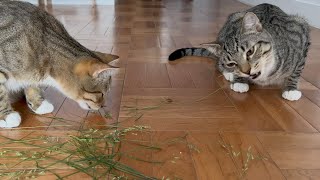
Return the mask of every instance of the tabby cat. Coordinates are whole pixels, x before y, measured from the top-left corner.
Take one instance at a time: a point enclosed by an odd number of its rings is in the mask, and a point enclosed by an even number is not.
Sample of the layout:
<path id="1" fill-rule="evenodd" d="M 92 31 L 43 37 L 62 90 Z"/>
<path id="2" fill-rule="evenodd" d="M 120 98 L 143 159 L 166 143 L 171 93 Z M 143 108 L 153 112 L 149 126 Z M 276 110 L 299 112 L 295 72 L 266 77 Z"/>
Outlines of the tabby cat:
<path id="1" fill-rule="evenodd" d="M 23 89 L 29 108 L 37 114 L 43 114 L 52 112 L 55 107 L 44 98 L 40 88 L 41 85 L 47 85 L 55 87 L 68 97 L 76 101 L 82 108 L 90 110 L 97 110 L 102 106 L 104 99 L 104 95 L 108 90 L 110 82 L 110 74 L 107 70 L 114 67 L 108 64 L 119 56 L 91 51 L 80 44 L 68 34 L 62 24 L 51 15 L 35 6 L 29 3 L 23 2 L 2 0 L 0 3 L 0 127 L 7 128 L 20 126 L 21 120 L 20 115 L 11 107 L 8 96 L 10 91 L 17 91 Z"/>
<path id="2" fill-rule="evenodd" d="M 310 42 L 309 37 L 309 26 L 303 18 L 297 16 L 285 14 L 279 7 L 269 4 L 261 4 L 244 11 L 231 14 L 219 33 L 216 41 L 212 43 L 207 43 L 198 48 L 188 48 L 178 49 L 168 57 L 172 61 L 188 55 L 213 57 L 218 58 L 217 67 L 227 80 L 232 81 L 230 86 L 234 91 L 242 93 L 249 90 L 249 83 L 261 85 L 270 85 L 274 84 L 283 85 L 283 90 L 282 97 L 288 100 L 297 100 L 301 97 L 301 93 L 298 89 L 298 81 L 304 67 Z"/>

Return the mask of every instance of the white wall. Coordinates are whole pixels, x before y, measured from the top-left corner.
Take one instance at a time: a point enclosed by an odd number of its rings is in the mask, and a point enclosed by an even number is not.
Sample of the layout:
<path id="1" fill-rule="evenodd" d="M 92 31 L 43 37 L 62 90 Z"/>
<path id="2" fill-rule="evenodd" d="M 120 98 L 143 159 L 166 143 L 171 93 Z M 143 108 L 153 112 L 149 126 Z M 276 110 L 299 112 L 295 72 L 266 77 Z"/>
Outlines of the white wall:
<path id="1" fill-rule="evenodd" d="M 276 5 L 280 7 L 281 9 L 290 14 L 297 14 L 306 18 L 310 24 L 311 25 L 315 27 L 320 28 L 320 0 L 238 0 L 238 1 L 251 5 L 257 5 L 263 3 L 268 3 Z"/>

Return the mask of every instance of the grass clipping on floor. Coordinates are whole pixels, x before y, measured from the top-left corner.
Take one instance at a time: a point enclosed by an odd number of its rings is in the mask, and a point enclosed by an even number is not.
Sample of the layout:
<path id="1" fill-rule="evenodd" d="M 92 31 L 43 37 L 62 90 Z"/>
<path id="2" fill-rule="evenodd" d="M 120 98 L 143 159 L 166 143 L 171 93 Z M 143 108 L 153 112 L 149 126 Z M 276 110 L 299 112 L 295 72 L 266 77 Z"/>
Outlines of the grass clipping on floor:
<path id="1" fill-rule="evenodd" d="M 44 175 L 53 174 L 58 179 L 63 179 L 78 173 L 84 173 L 93 179 L 104 179 L 110 175 L 114 179 L 128 179 L 128 177 L 135 179 L 157 179 L 152 177 L 149 177 L 123 163 L 119 160 L 122 156 L 126 156 L 126 152 L 119 151 L 122 142 L 127 133 L 133 133 L 139 131 L 148 131 L 149 127 L 143 126 L 135 126 L 126 128 L 111 127 L 109 130 L 100 130 L 92 129 L 80 132 L 76 135 L 70 135 L 66 137 L 43 136 L 39 137 L 29 137 L 17 140 L 2 136 L 0 137 L 6 140 L 0 144 L 1 149 L 0 154 L 0 179 L 22 179 L 35 178 Z M 161 150 L 161 148 L 151 145 L 146 145 L 137 141 L 137 149 L 132 149 L 129 151 L 137 151 L 144 149 L 155 151 Z M 154 162 L 132 157 L 134 160 L 152 163 L 162 163 L 160 162 Z M 60 174 L 55 170 L 60 169 L 68 173 Z"/>
<path id="2" fill-rule="evenodd" d="M 266 161 L 269 159 L 260 154 L 255 154 L 252 150 L 252 146 L 249 146 L 246 150 L 236 151 L 233 145 L 228 144 L 222 141 L 219 141 L 220 146 L 224 149 L 227 154 L 228 155 L 234 160 L 238 158 L 242 162 L 240 171 L 239 172 L 239 178 L 241 179 L 245 178 L 250 167 L 251 166 L 253 166 L 253 162 L 256 161 Z M 243 158 L 245 159 L 242 159 Z"/>
<path id="3" fill-rule="evenodd" d="M 67 137 L 45 136 L 28 138 L 28 136 L 18 140 L 0 135 L 1 138 L 6 140 L 0 144 L 0 179 L 30 179 L 45 175 L 52 174 L 58 179 L 64 179 L 79 173 L 83 173 L 94 179 L 105 179 L 111 175 L 111 179 L 158 179 L 154 177 L 150 177 L 123 163 L 119 160 L 124 156 L 137 161 L 153 164 L 160 164 L 165 163 L 160 161 L 151 161 L 131 156 L 130 152 L 142 150 L 158 151 L 163 149 L 158 146 L 150 145 L 138 140 L 130 140 L 138 146 L 128 152 L 120 151 L 121 142 L 126 140 L 125 135 L 129 133 L 135 134 L 138 131 L 148 131 L 149 127 L 145 126 L 134 126 L 126 128 L 120 128 L 117 123 L 113 126 L 106 126 L 106 129 L 93 129 L 81 131 L 76 135 L 70 135 Z M 138 121 L 143 116 L 145 111 L 153 110 L 169 104 L 180 105 L 169 98 L 165 97 L 159 103 L 153 106 L 138 107 L 137 100 L 134 106 L 122 106 L 129 116 L 128 120 Z M 206 99 L 220 90 L 220 88 L 206 96 L 191 102 L 186 102 L 186 104 L 200 102 Z M 176 138 L 168 142 L 164 142 L 164 144 L 170 144 L 174 142 L 186 142 L 186 136 Z M 192 144 L 186 143 L 187 147 L 191 150 L 200 153 L 200 150 Z M 110 113 L 106 113 L 104 117 L 110 119 L 113 117 Z M 65 122 L 64 118 L 52 117 L 53 119 Z M 170 161 L 174 164 L 179 157 L 175 157 Z M 171 178 L 161 178 L 168 180 Z M 58 170 L 63 171 L 61 174 Z M 22 146 L 25 150 L 21 150 Z"/>

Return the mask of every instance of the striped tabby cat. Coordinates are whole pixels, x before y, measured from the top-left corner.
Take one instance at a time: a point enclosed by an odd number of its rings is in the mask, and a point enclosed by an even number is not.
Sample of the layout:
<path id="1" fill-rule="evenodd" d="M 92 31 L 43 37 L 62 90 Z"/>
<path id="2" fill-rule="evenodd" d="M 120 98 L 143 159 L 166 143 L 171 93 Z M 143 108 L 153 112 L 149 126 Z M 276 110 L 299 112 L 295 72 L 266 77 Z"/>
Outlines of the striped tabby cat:
<path id="1" fill-rule="evenodd" d="M 300 17 L 292 15 L 288 15 L 276 6 L 268 4 L 261 4 L 244 11 L 231 14 L 228 18 L 225 24 L 219 33 L 216 42 L 203 44 L 203 48 L 188 48 L 178 49 L 169 56 L 169 60 L 173 61 L 182 57 L 191 55 L 196 56 L 218 57 L 217 66 L 227 80 L 231 81 L 231 89 L 240 93 L 249 91 L 249 83 L 261 85 L 283 84 L 283 90 L 282 97 L 288 100 L 297 100 L 301 97 L 301 93 L 298 89 L 298 81 L 301 73 L 304 67 L 307 54 L 310 43 L 309 36 L 309 27 L 306 21 Z"/>
<path id="2" fill-rule="evenodd" d="M 37 114 L 43 114 L 52 112 L 54 107 L 44 98 L 40 88 L 41 85 L 47 85 L 55 87 L 68 97 L 76 101 L 83 109 L 97 110 L 103 105 L 103 95 L 107 92 L 110 81 L 110 75 L 106 70 L 112 67 L 107 64 L 119 56 L 90 51 L 80 44 L 68 34 L 63 25 L 56 20 L 53 16 L 29 3 L 23 2 L 2 0 L 0 3 L 0 127 L 6 128 L 19 126 L 21 119 L 20 115 L 15 111 L 11 107 L 8 96 L 10 91 L 17 91 L 23 88 L 29 108 Z"/>

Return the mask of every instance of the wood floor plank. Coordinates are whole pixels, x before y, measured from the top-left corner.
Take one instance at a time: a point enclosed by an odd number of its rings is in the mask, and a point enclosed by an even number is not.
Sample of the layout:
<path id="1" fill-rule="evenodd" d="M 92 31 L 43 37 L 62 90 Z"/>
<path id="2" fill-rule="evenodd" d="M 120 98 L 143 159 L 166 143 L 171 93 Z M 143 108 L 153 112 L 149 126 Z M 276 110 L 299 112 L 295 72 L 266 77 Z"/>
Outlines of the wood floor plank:
<path id="1" fill-rule="evenodd" d="M 311 65 L 306 65 L 306 69 L 303 72 L 302 77 L 313 84 L 314 85 L 319 88 L 320 86 L 320 82 L 319 84 L 320 79 L 319 76 L 319 72 L 317 71 L 320 67 L 320 64 L 313 64 Z"/>
<path id="2" fill-rule="evenodd" d="M 243 118 L 247 121 L 250 122 L 250 129 L 255 130 L 266 130 L 279 131 L 283 130 L 281 127 L 264 108 L 253 96 L 250 92 L 245 94 L 241 94 L 233 91 L 228 87 L 224 90 L 230 98 L 230 99 L 234 104 L 242 117 Z"/>
<path id="3" fill-rule="evenodd" d="M 131 35 L 131 28 L 125 28 L 113 27 L 109 27 L 106 33 L 105 34 L 106 36 L 119 35 L 127 35 L 125 36 Z"/>
<path id="4" fill-rule="evenodd" d="M 94 27 L 90 33 L 92 34 L 99 35 L 105 35 L 106 31 L 107 33 L 108 28 L 109 28 L 107 24 L 99 22 L 97 22 L 94 26 Z"/>
<path id="5" fill-rule="evenodd" d="M 176 46 L 174 41 L 170 34 L 161 34 L 159 35 L 160 47 L 164 48 L 167 47 L 174 47 Z"/>
<path id="6" fill-rule="evenodd" d="M 222 130 L 230 131 L 243 130 L 248 130 L 248 126 L 245 121 L 244 121 L 240 118 L 205 118 L 201 117 L 184 118 L 178 117 L 180 118 L 165 117 L 161 118 L 159 117 L 155 117 L 150 120 L 150 117 L 146 116 L 142 116 L 137 122 L 138 123 L 146 125 L 149 125 L 153 130 L 158 131 L 179 131 L 186 130 L 190 131 L 213 132 L 218 132 Z M 119 121 L 123 121 L 129 117 L 121 117 Z"/>
<path id="7" fill-rule="evenodd" d="M 71 131 L 47 131 L 41 130 L 37 131 L 28 129 L 19 129 L 21 130 L 5 131 L 0 131 L 0 139 L 2 143 L 1 148 L 10 148 L 25 149 L 23 150 L 30 149 L 35 149 L 36 147 L 31 146 L 33 145 L 50 146 L 51 146 L 48 142 L 48 144 L 44 143 L 44 140 L 40 138 L 43 137 L 52 137 L 54 140 L 57 136 L 62 142 L 70 135 L 76 135 L 80 133 L 77 131 L 69 130 Z M 32 145 L 28 145 L 28 142 L 27 145 L 26 145 L 22 143 L 18 140 L 32 140 Z M 6 138 L 11 138 L 9 139 Z"/>
<path id="8" fill-rule="evenodd" d="M 131 49 L 142 49 L 149 48 L 160 47 L 160 45 L 158 37 L 153 35 L 133 35 L 131 38 Z"/>
<path id="9" fill-rule="evenodd" d="M 194 107 L 181 107 L 177 106 L 171 107 L 168 106 L 164 107 L 144 112 L 144 116 L 147 117 L 171 118 L 228 118 L 240 118 L 240 117 L 239 113 L 237 113 L 235 108 L 233 107 L 201 107 L 201 110 L 196 111 L 195 112 Z M 120 113 L 120 117 L 128 117 L 131 115 L 127 115 L 127 112 L 121 111 Z"/>
<path id="10" fill-rule="evenodd" d="M 315 129 L 302 117 L 292 108 L 287 104 L 286 103 L 284 99 L 278 96 L 278 91 L 264 90 L 260 90 L 262 91 L 252 91 L 253 96 L 257 99 L 257 100 L 275 121 L 280 125 L 283 130 L 290 132 L 304 132 L 308 133 L 313 132 L 317 132 L 317 130 Z M 268 97 L 273 97 L 271 98 Z"/>
<path id="11" fill-rule="evenodd" d="M 194 84 L 196 88 L 216 88 L 220 87 L 213 77 L 213 75 L 208 67 L 211 65 L 202 64 L 194 63 L 196 64 L 191 64 L 185 65 L 185 69 L 189 72 Z"/>
<path id="12" fill-rule="evenodd" d="M 184 64 L 177 64 L 173 65 L 167 65 L 167 68 L 171 83 L 173 88 L 195 88 L 195 86 L 191 77 L 190 73 L 185 70 L 185 68 Z"/>
<path id="13" fill-rule="evenodd" d="M 78 130 L 104 128 L 111 125 L 122 127 L 142 126 L 150 126 L 150 131 L 128 133 L 126 142 L 121 142 L 122 157 L 120 161 L 150 176 L 162 179 L 243 179 L 320 179 L 320 133 L 320 89 L 319 68 L 320 30 L 311 27 L 311 44 L 306 63 L 299 86 L 303 96 L 299 101 L 291 102 L 281 99 L 281 86 L 263 86 L 251 85 L 248 93 L 236 93 L 230 89 L 230 84 L 214 66 L 217 61 L 213 58 L 187 56 L 175 61 L 168 61 L 168 56 L 178 48 L 197 47 L 202 43 L 214 41 L 230 13 L 246 10 L 249 6 L 234 0 L 204 0 L 191 2 L 182 0 L 170 1 L 123 0 L 115 1 L 113 5 L 104 5 L 102 1 L 74 2 L 67 5 L 53 1 L 38 0 L 39 6 L 55 16 L 63 24 L 71 35 L 82 44 L 92 50 L 119 55 L 119 59 L 113 63 L 120 68 L 112 71 L 113 80 L 110 91 L 102 108 L 97 112 L 88 112 L 80 108 L 77 103 L 51 88 L 44 90 L 45 97 L 56 107 L 52 113 L 40 116 L 31 113 L 23 99 L 13 104 L 13 108 L 22 116 L 22 123 L 19 128 L 0 130 L 0 135 L 18 140 L 25 137 L 35 138 L 45 136 L 57 136 L 61 138 L 77 134 Z M 242 166 L 246 159 L 246 154 L 234 157 L 221 146 L 221 142 L 232 145 L 235 150 L 247 151 L 250 146 L 253 153 L 265 156 L 268 160 L 256 160 L 250 165 L 246 174 L 241 178 Z M 29 150 L 33 149 L 16 142 L 12 144 L 2 144 L 8 140 L 0 136 L 1 149 L 8 147 Z M 54 165 L 51 170 L 63 175 L 74 172 L 70 167 Z M 139 144 L 161 146 L 161 150 L 149 151 Z M 92 179 L 82 173 L 78 173 L 68 179 Z M 29 168 L 34 165 L 27 162 L 16 166 L 17 171 L 22 167 Z M 41 179 L 57 179 L 53 175 L 46 173 Z M 1 163 L 16 161 L 12 159 L 0 159 Z M 136 117 L 134 108 L 140 108 Z M 113 177 L 106 175 L 105 179 L 113 179 Z M 41 141 L 33 141 L 36 146 Z M 186 139 L 180 138 L 187 134 Z M 146 161 L 158 161 L 152 163 Z"/>
<path id="14" fill-rule="evenodd" d="M 172 179 L 182 179 L 191 180 L 196 179 L 196 173 L 194 169 L 189 147 L 187 142 L 185 138 L 186 132 L 181 131 L 176 132 L 172 131 L 170 132 L 164 131 L 166 132 L 155 132 L 152 138 L 152 142 L 155 144 L 161 144 L 165 151 L 161 151 L 153 152 L 152 156 L 154 159 L 164 162 L 160 165 L 153 165 L 153 173 L 155 177 L 162 178 L 162 177 Z"/>
<path id="15" fill-rule="evenodd" d="M 261 142 L 267 150 L 270 155 L 276 164 L 282 169 L 320 169 L 319 156 L 320 151 L 318 142 L 319 138 L 319 134 L 303 134 L 299 133 L 291 134 L 285 134 L 281 133 L 277 134 L 272 134 L 274 133 L 269 134 L 259 133 L 258 137 Z"/>
<path id="16" fill-rule="evenodd" d="M 117 45 L 129 45 L 131 42 L 131 37 L 128 35 L 114 35 L 116 36 L 111 36 L 99 38 L 99 39 L 103 41 L 102 42 L 106 44 Z M 94 36 L 96 35 L 91 35 Z"/>
<path id="17" fill-rule="evenodd" d="M 258 135 L 257 136 L 266 149 L 270 150 L 281 149 L 320 149 L 320 144 L 319 140 L 320 138 L 320 134 L 316 133 L 307 134 L 305 133 L 258 133 Z"/>
<path id="18" fill-rule="evenodd" d="M 282 170 L 282 172 L 286 178 L 288 180 L 313 180 L 320 179 L 320 169 L 311 170 L 297 169 L 285 169 L 287 170 Z"/>
<path id="19" fill-rule="evenodd" d="M 292 149 L 290 150 L 270 150 L 269 153 L 271 157 L 280 169 L 319 169 L 320 167 L 320 150 L 318 149 Z"/>
<path id="20" fill-rule="evenodd" d="M 235 107 L 224 93 L 224 91 L 218 88 L 216 89 L 195 89 L 171 88 L 167 89 L 163 88 L 158 89 L 154 88 L 148 89 L 128 89 L 124 91 L 122 102 L 126 102 L 131 101 L 134 99 L 138 100 L 138 102 L 141 106 L 152 105 L 156 105 L 170 99 L 170 101 L 165 104 L 170 105 L 192 107 L 197 106 L 201 107 L 208 106 L 213 107 L 211 106 L 222 107 Z"/>
<path id="21" fill-rule="evenodd" d="M 194 99 L 191 101 L 186 100 L 182 101 L 183 97 L 169 97 L 173 102 L 166 103 L 166 100 L 160 97 L 138 97 L 140 96 L 132 97 L 123 97 L 121 108 L 120 117 L 129 117 L 128 113 L 131 107 L 132 108 L 138 107 L 143 109 L 144 117 L 172 118 L 240 118 L 240 114 L 236 110 L 225 97 L 223 94 L 218 93 L 213 95 L 212 97 L 217 97 L 217 101 L 214 103 L 206 98 L 203 102 L 201 101 L 195 102 L 201 98 Z M 207 105 L 211 103 L 212 107 Z"/>
<path id="22" fill-rule="evenodd" d="M 119 56 L 118 64 L 116 64 L 120 67 L 126 67 L 127 61 L 128 61 L 128 57 L 129 45 L 114 45 L 112 48 L 112 49 L 111 53 Z"/>
<path id="23" fill-rule="evenodd" d="M 167 69 L 165 64 L 161 64 L 149 63 L 147 64 L 146 65 L 146 75 L 147 73 L 146 79 L 146 83 L 145 87 L 148 88 L 170 88 L 171 86 L 171 84 L 168 75 Z"/>
<path id="24" fill-rule="evenodd" d="M 132 31 L 133 34 L 150 33 L 154 33 L 155 31 L 155 23 L 152 21 L 143 20 L 141 21 L 137 21 L 133 22 L 133 26 Z"/>
<path id="25" fill-rule="evenodd" d="M 317 117 L 320 117 L 320 110 L 319 106 L 318 106 L 312 102 L 307 98 L 303 96 L 299 101 L 295 102 L 287 102 L 291 107 L 311 125 L 318 131 L 320 130 L 319 118 Z"/>
<path id="26" fill-rule="evenodd" d="M 132 88 L 139 88 L 145 87 L 146 75 L 146 64 L 141 63 L 137 64 L 133 63 L 131 63 L 127 65 L 126 73 L 125 86 L 125 87 Z"/>
<path id="27" fill-rule="evenodd" d="M 274 162 L 273 163 L 274 159 L 270 157 L 268 153 L 259 141 L 255 134 L 235 133 L 222 133 L 222 137 L 223 137 L 227 145 L 231 145 L 233 150 L 235 153 L 242 152 L 238 156 L 234 156 L 234 160 L 241 173 L 248 179 L 285 179 L 280 170 Z M 241 169 L 246 169 L 246 163 L 249 170 L 245 171 Z M 255 156 L 252 160 L 250 155 Z M 247 161 L 248 157 L 249 159 L 251 160 Z"/>
<path id="28" fill-rule="evenodd" d="M 197 174 L 197 179 L 201 180 L 214 179 L 218 180 L 219 179 L 236 179 L 239 177 L 239 173 L 232 159 L 222 147 L 218 142 L 222 140 L 219 134 L 215 133 L 191 132 L 187 137 L 189 143 L 199 149 L 200 153 L 196 151 L 192 150 L 192 156 L 194 163 L 195 170 Z"/>
<path id="29" fill-rule="evenodd" d="M 142 49 L 131 49 L 129 52 L 129 58 L 137 58 L 144 59 L 144 62 L 150 62 L 149 58 L 150 59 L 154 58 L 163 59 L 163 62 L 166 63 L 168 62 L 168 57 L 175 48 L 162 48 L 149 46 Z"/>
<path id="30" fill-rule="evenodd" d="M 152 169 L 153 163 L 148 163 L 154 161 L 155 161 L 152 156 L 152 150 L 142 147 L 144 146 L 139 146 L 139 144 L 149 146 L 153 145 L 152 144 L 152 136 L 150 133 L 146 132 L 133 132 L 125 136 L 126 141 L 125 141 L 121 143 L 121 147 L 119 150 L 122 155 L 119 160 L 120 162 L 125 164 L 150 177 L 154 177 Z M 150 168 L 145 168 L 148 167 Z"/>
<path id="31" fill-rule="evenodd" d="M 81 173 L 76 173 L 74 172 L 78 172 L 75 170 L 54 170 L 53 172 L 61 176 L 66 176 L 71 174 L 74 173 L 73 175 L 69 176 L 69 178 L 64 178 L 67 179 L 91 179 L 91 177 L 85 174 Z M 57 178 L 56 175 L 55 175 L 51 173 L 46 173 L 45 175 L 37 177 L 37 179 L 42 180 L 55 180 Z"/>
<path id="32" fill-rule="evenodd" d="M 87 110 L 83 110 L 77 103 L 70 99 L 66 99 L 60 109 L 57 113 L 55 117 L 57 117 L 57 118 L 53 120 L 48 129 L 49 130 L 79 130 L 82 126 L 86 116 L 87 116 L 88 112 Z M 65 124 L 65 127 L 61 126 Z"/>
<path id="33" fill-rule="evenodd" d="M 229 101 L 228 97 L 225 96 L 223 91 L 217 91 L 217 89 L 206 89 L 186 88 L 124 88 L 123 96 L 152 96 L 156 98 L 167 97 L 174 97 L 179 98 L 180 96 L 180 99 L 176 99 L 181 101 L 186 100 L 186 101 L 190 100 L 192 103 L 192 99 L 194 101 L 198 100 L 202 98 L 203 99 L 201 102 L 205 101 L 207 102 L 211 102 L 212 106 L 216 102 L 212 101 L 217 99 L 218 104 L 220 104 L 222 100 L 224 102 L 228 102 L 228 106 L 233 104 Z M 214 97 L 216 99 L 211 99 Z"/>
<path id="34" fill-rule="evenodd" d="M 320 107 L 320 92 L 319 88 L 318 88 L 311 83 L 304 79 L 301 79 L 300 82 L 303 95 L 306 97 L 315 104 L 319 107 Z"/>
<path id="35" fill-rule="evenodd" d="M 191 47 L 191 43 L 183 36 L 174 36 L 172 37 L 175 44 L 177 48 L 182 48 Z"/>

